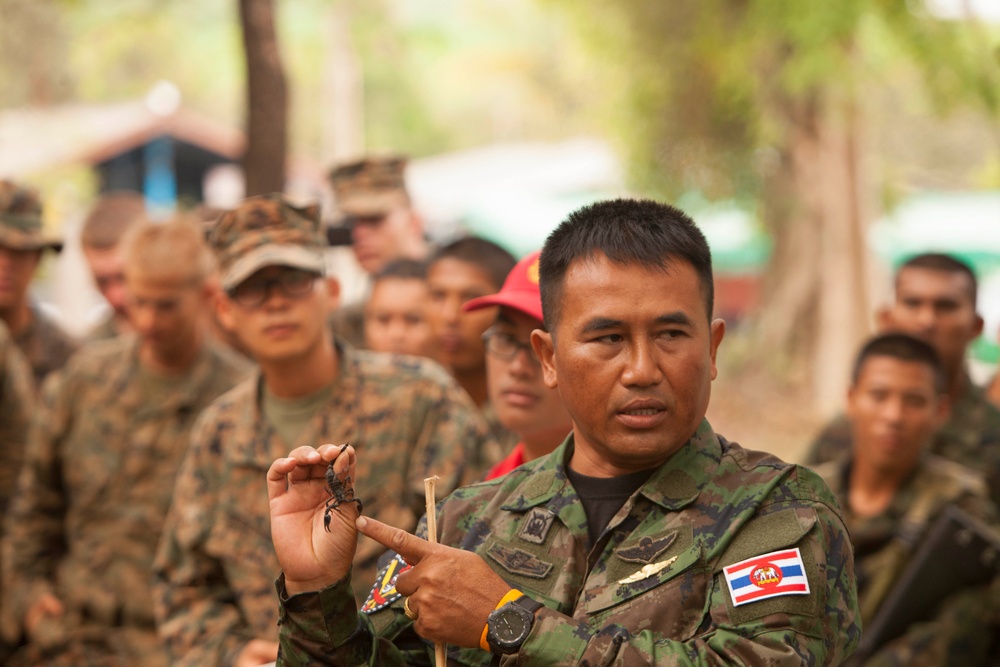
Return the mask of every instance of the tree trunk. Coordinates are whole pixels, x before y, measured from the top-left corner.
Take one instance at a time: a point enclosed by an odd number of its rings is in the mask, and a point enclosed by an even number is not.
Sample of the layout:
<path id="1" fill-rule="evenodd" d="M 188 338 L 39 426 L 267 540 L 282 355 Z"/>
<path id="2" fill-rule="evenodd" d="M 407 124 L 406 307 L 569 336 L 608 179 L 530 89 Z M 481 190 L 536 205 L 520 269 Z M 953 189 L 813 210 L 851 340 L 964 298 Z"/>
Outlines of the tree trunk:
<path id="1" fill-rule="evenodd" d="M 765 279 L 758 334 L 769 350 L 783 350 L 794 373 L 807 376 L 817 407 L 826 412 L 842 406 L 851 364 L 859 342 L 869 332 L 870 304 L 866 277 L 867 253 L 865 238 L 868 216 L 860 180 L 861 163 L 858 151 L 858 117 L 851 102 L 834 108 L 816 93 L 797 100 L 782 95 L 772 109 L 787 128 L 779 167 L 768 177 L 764 194 L 764 218 L 774 239 L 774 252 Z"/>
<path id="2" fill-rule="evenodd" d="M 287 87 L 276 38 L 274 15 L 274 0 L 240 0 L 239 6 L 247 68 L 247 148 L 243 160 L 247 196 L 284 190 L 287 135 Z"/>
<path id="3" fill-rule="evenodd" d="M 331 8 L 329 16 L 329 38 L 325 62 L 323 94 L 323 107 L 328 110 L 322 125 L 323 132 L 322 156 L 325 164 L 334 164 L 362 156 L 365 148 L 364 125 L 364 94 L 361 62 L 353 43 L 351 35 L 351 15 L 353 7 L 340 0 Z"/>

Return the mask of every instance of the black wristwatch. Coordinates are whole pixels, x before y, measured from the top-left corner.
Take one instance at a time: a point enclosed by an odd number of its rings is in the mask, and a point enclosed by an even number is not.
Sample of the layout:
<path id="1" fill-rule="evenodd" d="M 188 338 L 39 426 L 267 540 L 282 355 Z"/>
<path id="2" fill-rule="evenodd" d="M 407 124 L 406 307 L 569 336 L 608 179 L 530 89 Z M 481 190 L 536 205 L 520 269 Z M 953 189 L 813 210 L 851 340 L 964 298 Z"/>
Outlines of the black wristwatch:
<path id="1" fill-rule="evenodd" d="M 487 621 L 487 641 L 493 654 L 502 655 L 516 653 L 529 634 L 533 625 L 536 611 L 544 605 L 527 596 L 523 596 L 518 599 L 507 603 L 490 614 Z"/>

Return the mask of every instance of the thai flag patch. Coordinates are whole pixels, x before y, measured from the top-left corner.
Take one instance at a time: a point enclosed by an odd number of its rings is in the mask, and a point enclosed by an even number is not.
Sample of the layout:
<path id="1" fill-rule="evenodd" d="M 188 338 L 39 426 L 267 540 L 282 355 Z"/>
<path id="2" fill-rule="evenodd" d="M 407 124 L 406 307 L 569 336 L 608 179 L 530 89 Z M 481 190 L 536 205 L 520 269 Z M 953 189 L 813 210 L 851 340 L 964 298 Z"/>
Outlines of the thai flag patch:
<path id="1" fill-rule="evenodd" d="M 735 606 L 779 596 L 808 594 L 810 590 L 799 548 L 773 552 L 748 559 L 724 568 L 724 575 Z"/>

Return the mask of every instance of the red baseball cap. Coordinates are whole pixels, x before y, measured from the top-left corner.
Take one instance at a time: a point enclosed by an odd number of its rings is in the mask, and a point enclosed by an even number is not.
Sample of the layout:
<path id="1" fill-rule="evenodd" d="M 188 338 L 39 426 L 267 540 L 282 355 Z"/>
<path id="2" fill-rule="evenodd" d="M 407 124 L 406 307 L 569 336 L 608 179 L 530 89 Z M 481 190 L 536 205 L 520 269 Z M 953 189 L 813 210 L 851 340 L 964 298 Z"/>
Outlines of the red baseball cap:
<path id="1" fill-rule="evenodd" d="M 472 299 L 463 305 L 463 310 L 467 312 L 489 307 L 498 306 L 509 307 L 524 313 L 541 322 L 543 318 L 539 284 L 539 263 L 540 251 L 536 251 L 529 254 L 519 261 L 509 273 L 500 291 L 492 295 Z"/>

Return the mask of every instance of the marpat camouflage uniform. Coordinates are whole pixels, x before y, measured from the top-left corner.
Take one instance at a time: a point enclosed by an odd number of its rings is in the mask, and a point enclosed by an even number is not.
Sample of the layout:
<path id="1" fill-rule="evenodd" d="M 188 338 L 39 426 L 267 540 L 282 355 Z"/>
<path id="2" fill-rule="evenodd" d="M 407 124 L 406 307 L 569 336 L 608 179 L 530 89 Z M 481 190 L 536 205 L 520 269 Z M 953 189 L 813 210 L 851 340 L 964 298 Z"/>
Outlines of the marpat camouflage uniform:
<path id="1" fill-rule="evenodd" d="M 982 472 L 995 503 L 1000 504 L 1000 410 L 987 401 L 984 389 L 975 384 L 966 376 L 961 398 L 952 405 L 950 418 L 935 437 L 931 449 L 932 453 Z M 811 466 L 838 460 L 850 452 L 853 439 L 850 423 L 844 415 L 839 415 L 824 428 L 812 445 L 804 463 Z"/>
<path id="2" fill-rule="evenodd" d="M 34 407 L 34 390 L 31 369 L 23 355 L 14 343 L 6 326 L 0 321 L 0 447 L 3 455 L 0 464 L 0 516 L 6 516 L 8 504 L 13 493 L 23 461 L 28 428 Z"/>
<path id="3" fill-rule="evenodd" d="M 31 366 L 36 387 L 40 388 L 49 374 L 62 368 L 79 348 L 79 342 L 66 332 L 37 306 L 31 304 L 31 320 L 27 327 L 18 333 L 14 339 Z"/>
<path id="4" fill-rule="evenodd" d="M 850 456 L 843 457 L 816 469 L 830 487 L 842 508 L 855 550 L 859 605 L 863 624 L 870 622 L 904 570 L 926 531 L 945 507 L 954 504 L 987 523 L 997 525 L 998 514 L 981 476 L 968 468 L 934 455 L 927 455 L 898 491 L 887 510 L 874 517 L 859 517 L 852 512 L 848 501 Z M 997 601 L 987 589 L 958 591 L 942 604 L 933 621 L 918 624 L 865 661 L 865 665 L 905 667 L 924 665 L 973 667 L 987 664 L 982 661 L 996 630 L 984 621 L 990 612 L 998 613 Z"/>
<path id="5" fill-rule="evenodd" d="M 7 520 L 8 541 L 4 544 L 4 582 L 11 594 L 13 612 L 19 620 L 42 593 L 54 593 L 66 606 L 65 616 L 42 621 L 41 640 L 28 646 L 13 664 L 86 664 L 167 665 L 165 654 L 155 632 L 151 586 L 152 563 L 182 457 L 187 448 L 192 425 L 203 408 L 246 375 L 249 369 L 226 350 L 206 344 L 184 379 L 169 390 L 148 397 L 139 360 L 139 343 L 132 335 L 93 344 L 72 358 L 68 365 L 46 383 L 29 438 L 26 461 Z"/>
<path id="6" fill-rule="evenodd" d="M 705 421 L 685 447 L 674 453 L 620 509 L 588 555 L 588 526 L 582 503 L 567 478 L 565 467 L 573 444 L 572 436 L 552 454 L 529 463 L 501 478 L 462 489 L 438 505 L 438 524 L 442 543 L 478 553 L 504 580 L 544 605 L 519 653 L 503 658 L 503 665 L 837 665 L 854 651 L 860 635 L 851 545 L 833 497 L 815 473 L 762 453 L 746 450 L 717 436 Z M 370 614 L 357 614 L 349 578 L 322 591 L 284 599 L 283 578 L 277 581 L 282 614 L 280 665 L 433 665 L 433 648 L 415 636 L 400 599 Z M 722 568 L 754 557 L 799 549 L 809 594 L 779 596 L 734 605 Z M 492 656 L 480 649 L 449 648 L 449 664 L 485 666 Z M 456 587 L 475 586 L 456 575 Z"/>
<path id="7" fill-rule="evenodd" d="M 22 467 L 29 424 L 34 407 L 34 391 L 31 370 L 27 362 L 12 340 L 8 328 L 0 321 L 0 454 L 0 517 L 6 517 L 8 504 L 15 490 L 17 477 Z M 16 622 L 0 607 L 0 625 L 3 629 L 4 640 L 0 640 L 0 663 L 5 659 L 10 649 L 5 640 L 15 641 L 16 630 L 11 627 Z M 7 597 L 0 585 L 0 605 L 4 604 L 3 600 Z"/>
<path id="8" fill-rule="evenodd" d="M 280 569 L 270 536 L 266 473 L 272 462 L 297 446 L 350 442 L 359 452 L 357 476 L 365 481 L 358 494 L 364 502 L 364 514 L 408 530 L 414 529 L 425 508 L 423 479 L 439 475 L 442 494 L 482 475 L 485 463 L 473 466 L 469 463 L 489 441 L 487 426 L 467 395 L 439 365 L 424 359 L 359 351 L 338 343 L 341 370 L 328 405 L 321 409 L 296 443 L 284 443 L 260 413 L 261 376 L 243 384 L 210 406 L 194 431 L 191 448 L 178 479 L 175 499 L 157 558 L 157 614 L 161 636 L 166 640 L 174 665 L 230 665 L 251 638 L 278 641 L 277 614 L 272 582 Z M 352 569 L 362 581 L 373 581 L 382 546 L 366 537 L 359 547 Z"/>

